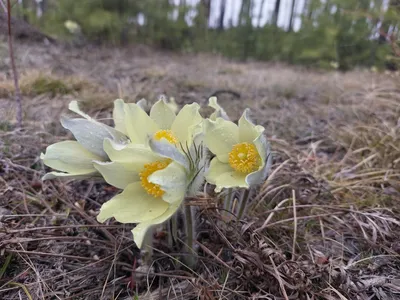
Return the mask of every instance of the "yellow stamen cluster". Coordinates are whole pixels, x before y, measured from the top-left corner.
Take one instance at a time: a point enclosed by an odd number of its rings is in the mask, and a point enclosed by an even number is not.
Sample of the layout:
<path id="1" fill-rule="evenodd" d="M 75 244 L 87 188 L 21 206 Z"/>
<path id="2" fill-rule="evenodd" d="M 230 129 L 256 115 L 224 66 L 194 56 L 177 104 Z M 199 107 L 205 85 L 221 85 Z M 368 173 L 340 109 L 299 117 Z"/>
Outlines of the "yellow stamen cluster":
<path id="1" fill-rule="evenodd" d="M 176 145 L 178 142 L 177 138 L 175 136 L 171 130 L 159 130 L 154 134 L 154 138 L 157 140 L 165 139 L 170 143 Z"/>
<path id="2" fill-rule="evenodd" d="M 235 170 L 239 172 L 248 174 L 257 170 L 259 167 L 261 160 L 257 150 L 255 146 L 250 143 L 246 142 L 234 145 L 229 155 L 229 163 L 231 167 Z"/>
<path id="3" fill-rule="evenodd" d="M 148 181 L 148 177 L 158 170 L 161 170 L 165 168 L 170 164 L 171 160 L 167 159 L 169 160 L 158 161 L 146 164 L 145 164 L 143 169 L 139 174 L 141 182 L 142 187 L 145 189 L 148 194 L 153 196 L 157 198 L 163 196 L 164 192 L 159 185 L 152 183 Z"/>

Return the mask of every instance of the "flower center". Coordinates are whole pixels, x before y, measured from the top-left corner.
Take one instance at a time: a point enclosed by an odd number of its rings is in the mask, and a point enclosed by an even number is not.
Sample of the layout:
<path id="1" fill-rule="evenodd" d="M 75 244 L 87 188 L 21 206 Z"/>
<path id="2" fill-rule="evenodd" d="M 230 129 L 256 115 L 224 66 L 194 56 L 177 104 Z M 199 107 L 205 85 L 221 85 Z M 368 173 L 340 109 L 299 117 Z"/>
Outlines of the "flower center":
<path id="1" fill-rule="evenodd" d="M 256 148 L 254 145 L 246 142 L 234 145 L 229 155 L 229 163 L 231 167 L 235 170 L 239 172 L 248 174 L 257 170 L 260 164 L 260 157 Z"/>
<path id="2" fill-rule="evenodd" d="M 153 196 L 157 198 L 163 196 L 164 192 L 158 184 L 155 184 L 148 181 L 148 177 L 158 170 L 161 170 L 165 168 L 170 164 L 171 160 L 167 158 L 167 160 L 153 162 L 151 163 L 145 164 L 143 169 L 142 170 L 139 174 L 141 182 L 142 187 L 145 189 L 148 194 Z"/>
<path id="3" fill-rule="evenodd" d="M 161 140 L 162 138 L 166 139 L 169 143 L 176 145 L 178 142 L 177 138 L 175 136 L 171 130 L 159 130 L 154 134 L 154 138 L 157 140 Z"/>

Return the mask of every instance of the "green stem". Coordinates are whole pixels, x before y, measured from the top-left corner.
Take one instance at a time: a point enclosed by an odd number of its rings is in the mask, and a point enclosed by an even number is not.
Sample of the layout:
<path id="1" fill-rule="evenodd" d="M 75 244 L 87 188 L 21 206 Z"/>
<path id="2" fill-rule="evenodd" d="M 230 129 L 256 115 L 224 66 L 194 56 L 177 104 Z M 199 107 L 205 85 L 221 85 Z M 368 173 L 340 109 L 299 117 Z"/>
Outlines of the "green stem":
<path id="1" fill-rule="evenodd" d="M 250 197 L 250 193 L 251 191 L 250 189 L 246 189 L 242 191 L 242 192 L 239 205 L 240 205 L 239 208 L 237 215 L 237 220 L 240 221 L 244 215 L 246 211 L 247 207 L 247 204 Z"/>
<path id="2" fill-rule="evenodd" d="M 168 220 L 165 227 L 166 227 L 167 237 L 168 245 L 170 249 L 172 249 L 174 245 L 174 241 L 172 231 L 172 219 Z"/>
<path id="3" fill-rule="evenodd" d="M 184 251 L 186 255 L 184 260 L 186 265 L 190 268 L 192 269 L 196 266 L 197 260 L 197 254 L 195 248 L 196 223 L 195 220 L 194 215 L 195 213 L 194 208 L 188 205 L 184 205 L 185 228 L 186 232 L 186 238 L 185 242 Z"/>
<path id="4" fill-rule="evenodd" d="M 226 193 L 223 197 L 223 210 L 221 211 L 221 215 L 224 217 L 228 217 L 232 212 L 232 205 L 234 198 L 234 190 L 231 188 L 230 188 L 225 191 Z"/>
<path id="5" fill-rule="evenodd" d="M 154 237 L 153 239 L 154 232 L 154 228 L 149 228 L 147 232 L 143 241 L 142 257 L 144 264 L 150 266 L 152 262 L 153 252 L 153 247 Z"/>
<path id="6" fill-rule="evenodd" d="M 167 224 L 168 244 L 171 250 L 172 248 L 173 250 L 176 240 L 177 242 L 178 223 L 177 225 L 178 219 L 178 214 L 176 214 L 172 216 L 172 217 L 167 223 Z"/>
<path id="7" fill-rule="evenodd" d="M 174 241 L 176 241 L 178 236 L 177 237 L 178 229 L 178 220 L 179 214 L 177 213 L 172 217 L 171 222 L 171 226 L 172 234 Z"/>

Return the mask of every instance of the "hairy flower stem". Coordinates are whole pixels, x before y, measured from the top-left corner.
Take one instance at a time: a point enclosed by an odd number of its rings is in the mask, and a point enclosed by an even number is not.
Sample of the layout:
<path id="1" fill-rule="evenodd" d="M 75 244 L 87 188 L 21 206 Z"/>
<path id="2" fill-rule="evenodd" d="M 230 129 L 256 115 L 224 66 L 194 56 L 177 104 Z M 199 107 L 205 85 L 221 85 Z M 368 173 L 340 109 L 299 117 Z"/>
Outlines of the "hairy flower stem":
<path id="1" fill-rule="evenodd" d="M 251 195 L 251 191 L 250 189 L 246 189 L 242 191 L 239 203 L 240 206 L 239 207 L 237 215 L 237 220 L 240 221 L 245 214 L 245 213 L 247 209 L 248 200 L 249 200 Z"/>
<path id="2" fill-rule="evenodd" d="M 150 266 L 152 263 L 153 252 L 154 232 L 154 228 L 150 228 L 147 232 L 143 241 L 142 257 L 144 264 Z"/>
<path id="3" fill-rule="evenodd" d="M 223 205 L 224 213 L 222 214 L 225 214 L 231 210 L 234 193 L 234 190 L 231 188 L 230 188 L 226 190 L 226 195 L 224 197 L 224 201 Z"/>
<path id="4" fill-rule="evenodd" d="M 171 250 L 172 249 L 173 249 L 177 240 L 178 224 L 177 225 L 178 219 L 178 214 L 176 214 L 172 216 L 172 217 L 167 223 L 167 228 L 168 240 L 168 244 Z"/>
<path id="5" fill-rule="evenodd" d="M 197 254 L 195 248 L 196 229 L 195 214 L 194 208 L 188 205 L 184 205 L 184 216 L 185 222 L 186 238 L 184 241 L 184 251 L 186 255 L 184 259 L 185 264 L 191 269 L 195 268 L 197 261 Z"/>

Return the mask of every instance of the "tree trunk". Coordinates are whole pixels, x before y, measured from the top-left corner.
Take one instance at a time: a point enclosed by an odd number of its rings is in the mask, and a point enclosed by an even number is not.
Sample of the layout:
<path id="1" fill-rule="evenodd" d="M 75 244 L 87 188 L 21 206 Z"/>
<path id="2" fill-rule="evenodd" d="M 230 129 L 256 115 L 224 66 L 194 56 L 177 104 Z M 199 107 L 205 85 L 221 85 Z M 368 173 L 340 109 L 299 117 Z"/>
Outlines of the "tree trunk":
<path id="1" fill-rule="evenodd" d="M 280 9 L 281 0 L 280 2 L 280 0 L 276 0 L 275 5 L 275 6 L 272 18 L 272 24 L 276 26 L 277 26 L 279 13 Z"/>
<path id="2" fill-rule="evenodd" d="M 178 19 L 180 21 L 184 21 L 185 17 L 186 7 L 186 0 L 180 0 L 179 4 L 179 8 Z"/>
<path id="3" fill-rule="evenodd" d="M 264 8 L 265 0 L 261 0 L 261 2 L 259 12 L 257 24 L 258 27 L 261 27 L 261 21 L 263 13 Z"/>
<path id="4" fill-rule="evenodd" d="M 21 2 L 22 6 L 22 10 L 23 20 L 26 22 L 30 21 L 28 19 L 27 13 L 26 15 L 25 10 L 28 10 L 29 8 L 29 4 L 28 0 L 22 0 Z"/>
<path id="5" fill-rule="evenodd" d="M 220 7 L 220 13 L 218 23 L 218 29 L 222 31 L 224 28 L 224 21 L 226 5 L 226 0 L 221 0 Z"/>
<path id="6" fill-rule="evenodd" d="M 288 27 L 289 32 L 293 31 L 293 26 L 294 18 L 295 10 L 296 0 L 292 0 L 291 12 L 290 16 L 289 25 L 289 29 Z"/>
<path id="7" fill-rule="evenodd" d="M 312 19 L 313 11 L 313 4 L 312 6 L 313 0 L 304 0 L 303 13 L 302 11 L 303 16 L 306 16 L 308 20 L 310 20 Z"/>
<path id="8" fill-rule="evenodd" d="M 210 24 L 210 20 L 211 6 L 211 0 L 202 0 L 202 4 L 204 8 L 204 15 L 206 19 L 206 23 L 207 25 Z"/>

